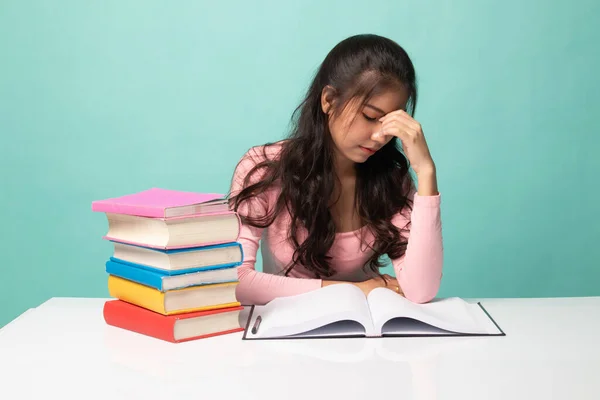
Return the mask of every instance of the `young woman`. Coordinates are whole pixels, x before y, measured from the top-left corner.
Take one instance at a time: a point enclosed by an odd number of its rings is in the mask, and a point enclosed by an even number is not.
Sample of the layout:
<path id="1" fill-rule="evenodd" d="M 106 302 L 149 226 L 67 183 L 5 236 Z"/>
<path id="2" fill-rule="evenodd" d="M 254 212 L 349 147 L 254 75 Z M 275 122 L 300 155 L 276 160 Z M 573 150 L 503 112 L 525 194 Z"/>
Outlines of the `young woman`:
<path id="1" fill-rule="evenodd" d="M 366 294 L 375 287 L 387 287 L 418 303 L 428 302 L 437 294 L 442 274 L 443 254 L 440 211 L 440 195 L 437 188 L 436 169 L 419 123 L 413 119 L 417 97 L 415 72 L 408 54 L 395 41 L 376 35 L 357 35 L 343 40 L 331 50 L 320 67 L 303 101 L 293 114 L 297 117 L 291 136 L 279 142 L 253 147 L 242 158 L 235 169 L 230 192 L 230 204 L 243 220 L 240 239 L 246 259 L 239 268 L 238 300 L 244 304 L 264 304 L 278 297 L 295 295 L 333 284 L 350 283 L 359 287 Z M 388 257 L 396 274 L 396 278 L 379 273 L 382 256 Z M 263 273 L 255 270 L 256 254 L 260 243 L 263 259 Z M 418 184 L 414 184 L 408 166 L 413 168 Z"/>

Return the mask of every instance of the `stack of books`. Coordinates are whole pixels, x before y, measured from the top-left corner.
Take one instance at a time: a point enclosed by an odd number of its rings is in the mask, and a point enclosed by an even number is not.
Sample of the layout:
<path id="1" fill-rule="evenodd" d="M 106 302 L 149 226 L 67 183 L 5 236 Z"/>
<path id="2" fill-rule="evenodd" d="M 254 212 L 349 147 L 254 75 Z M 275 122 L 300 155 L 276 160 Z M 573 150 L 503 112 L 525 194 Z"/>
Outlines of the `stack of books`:
<path id="1" fill-rule="evenodd" d="M 231 211 L 223 195 L 210 193 L 196 193 L 153 188 L 145 191 L 92 202 L 92 211 L 104 213 L 108 221 L 108 231 L 103 238 L 113 243 L 114 251 L 105 264 L 108 277 L 109 296 L 116 299 L 105 302 L 103 313 L 106 324 L 175 343 L 242 331 L 238 318 L 242 308 L 234 293 L 238 282 L 237 267 L 243 262 L 243 250 L 239 242 L 240 220 L 237 214 Z"/>

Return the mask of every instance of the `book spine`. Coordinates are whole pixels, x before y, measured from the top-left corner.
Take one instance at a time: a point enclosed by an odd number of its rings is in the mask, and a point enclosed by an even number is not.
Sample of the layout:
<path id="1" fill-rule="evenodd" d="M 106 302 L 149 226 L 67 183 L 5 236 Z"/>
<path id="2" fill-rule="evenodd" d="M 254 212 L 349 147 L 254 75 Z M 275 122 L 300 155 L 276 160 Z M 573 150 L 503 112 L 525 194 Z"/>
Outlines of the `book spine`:
<path id="1" fill-rule="evenodd" d="M 108 287 L 110 296 L 147 309 L 164 315 L 166 313 L 164 301 L 164 293 L 157 290 L 157 289 L 150 287 L 112 275 L 108 275 Z"/>
<path id="2" fill-rule="evenodd" d="M 111 300 L 104 303 L 103 314 L 106 323 L 109 325 L 166 341 L 175 343 L 174 332 L 174 327 L 175 319 L 171 318 L 145 310 L 136 308 L 128 307 L 120 300 Z"/>
<path id="3" fill-rule="evenodd" d="M 117 263 L 126 265 L 132 268 L 146 270 L 156 275 L 169 276 L 180 275 L 184 274 L 200 272 L 212 270 L 225 269 L 236 267 L 242 264 L 242 262 L 236 262 L 224 264 L 215 265 L 211 266 L 197 267 L 177 270 L 166 270 L 146 265 L 136 263 L 111 256 L 110 261 Z"/>
<path id="4" fill-rule="evenodd" d="M 107 274 L 113 275 L 132 281 L 139 283 L 146 286 L 152 287 L 160 291 L 163 291 L 163 280 L 161 274 L 151 271 L 147 269 L 137 268 L 129 264 L 112 261 L 106 261 L 106 270 Z"/>

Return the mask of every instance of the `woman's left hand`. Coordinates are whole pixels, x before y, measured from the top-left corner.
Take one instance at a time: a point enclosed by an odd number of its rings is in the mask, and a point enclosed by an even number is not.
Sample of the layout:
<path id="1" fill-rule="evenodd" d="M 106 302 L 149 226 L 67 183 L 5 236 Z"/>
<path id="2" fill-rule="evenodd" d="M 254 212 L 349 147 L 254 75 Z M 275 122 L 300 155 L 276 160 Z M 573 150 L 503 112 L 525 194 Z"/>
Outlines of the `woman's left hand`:
<path id="1" fill-rule="evenodd" d="M 380 134 L 394 136 L 401 140 L 404 152 L 416 174 L 419 175 L 423 173 L 428 174 L 435 174 L 435 165 L 433 161 L 422 130 L 421 124 L 412 118 L 408 113 L 403 110 L 398 110 L 389 113 L 378 120 L 383 124 Z"/>
<path id="2" fill-rule="evenodd" d="M 403 292 L 398 283 L 397 279 L 387 274 L 383 275 L 386 279 L 378 276 L 361 282 L 354 283 L 354 285 L 361 289 L 366 296 L 374 289 L 379 288 L 386 288 L 391 290 L 403 296 Z"/>

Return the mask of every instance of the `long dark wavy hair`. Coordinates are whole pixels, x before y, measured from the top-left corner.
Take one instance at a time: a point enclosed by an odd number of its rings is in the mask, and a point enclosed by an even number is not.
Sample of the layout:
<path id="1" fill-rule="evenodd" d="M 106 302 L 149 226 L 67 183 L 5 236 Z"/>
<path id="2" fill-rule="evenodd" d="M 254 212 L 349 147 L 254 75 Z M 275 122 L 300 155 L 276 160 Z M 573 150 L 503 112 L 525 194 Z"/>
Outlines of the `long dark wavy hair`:
<path id="1" fill-rule="evenodd" d="M 409 94 L 406 112 L 414 116 L 417 98 L 417 87 L 414 67 L 405 50 L 395 42 L 387 38 L 371 34 L 351 36 L 340 42 L 329 52 L 317 72 L 303 100 L 292 114 L 293 129 L 288 138 L 278 143 L 267 143 L 264 148 L 264 160 L 255 164 L 245 177 L 240 191 L 229 199 L 231 208 L 239 214 L 243 223 L 262 228 L 267 228 L 282 211 L 287 210 L 292 218 L 288 235 L 295 249 L 293 259 L 284 271 L 286 276 L 298 264 L 319 278 L 331 277 L 335 272 L 330 266 L 327 254 L 335 240 L 336 228 L 330 210 L 335 183 L 337 179 L 334 169 L 334 144 L 329 129 L 328 116 L 321 108 L 322 89 L 329 84 L 335 89 L 338 101 L 334 102 L 334 115 L 340 112 L 353 100 L 358 100 L 362 106 L 372 97 L 386 90 L 403 87 Z M 412 203 L 408 195 L 412 185 L 408 162 L 394 138 L 365 162 L 356 164 L 355 205 L 363 226 L 371 230 L 375 239 L 372 245 L 373 255 L 364 267 L 380 276 L 381 255 L 397 258 L 404 254 L 407 243 L 391 220 L 398 211 L 411 212 Z M 242 215 L 239 206 L 275 186 L 280 190 L 276 204 L 264 215 Z M 267 148 L 276 144 L 282 145 L 277 157 L 267 157 Z M 299 229 L 306 229 L 306 239 L 301 242 L 298 238 Z M 255 174 L 260 174 L 259 181 L 251 181 Z"/>

